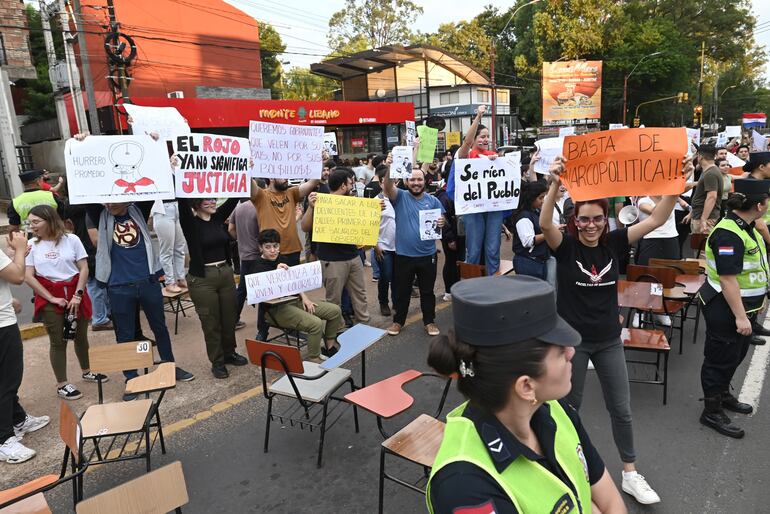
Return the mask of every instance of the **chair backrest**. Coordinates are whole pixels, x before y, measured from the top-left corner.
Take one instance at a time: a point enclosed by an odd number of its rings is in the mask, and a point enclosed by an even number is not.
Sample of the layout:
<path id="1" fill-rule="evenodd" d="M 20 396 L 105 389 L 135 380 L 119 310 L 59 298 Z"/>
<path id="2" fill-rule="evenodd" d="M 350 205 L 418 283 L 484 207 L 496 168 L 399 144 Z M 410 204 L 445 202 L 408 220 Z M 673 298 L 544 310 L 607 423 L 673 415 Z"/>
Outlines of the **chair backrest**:
<path id="1" fill-rule="evenodd" d="M 80 437 L 81 431 L 79 427 L 79 420 L 68 404 L 64 400 L 60 400 L 59 430 L 60 438 L 69 449 L 74 458 L 75 462 L 79 463 L 81 454 L 80 449 Z"/>
<path id="2" fill-rule="evenodd" d="M 662 294 L 653 294 L 651 284 L 646 282 L 631 282 L 624 280 L 618 280 L 618 299 L 619 307 L 624 308 L 631 308 L 641 310 L 654 310 L 663 308 L 663 298 Z"/>
<path id="3" fill-rule="evenodd" d="M 679 275 L 696 275 L 700 274 L 700 267 L 698 261 L 692 261 L 656 258 L 650 258 L 648 264 L 649 266 L 656 267 L 669 267 L 675 269 Z"/>
<path id="4" fill-rule="evenodd" d="M 695 250 L 698 254 L 702 251 L 705 250 L 705 246 L 707 238 L 708 238 L 708 234 L 696 233 L 692 233 L 690 236 L 690 243 L 691 249 Z"/>
<path id="5" fill-rule="evenodd" d="M 678 273 L 675 269 L 668 267 L 647 266 L 633 265 L 627 265 L 627 280 L 634 282 L 651 282 L 660 283 L 664 289 L 672 288 L 676 286 L 676 282 L 675 278 Z"/>
<path id="6" fill-rule="evenodd" d="M 91 370 L 95 372 L 106 373 L 111 373 L 140 368 L 149 368 L 153 366 L 153 353 L 151 341 L 137 341 L 135 342 L 130 342 L 93 347 L 89 348 L 89 357 Z"/>
<path id="7" fill-rule="evenodd" d="M 458 273 L 461 280 L 466 279 L 482 277 L 486 276 L 486 268 L 484 265 L 467 263 L 462 261 L 457 261 Z"/>
<path id="8" fill-rule="evenodd" d="M 77 514 L 133 514 L 137 513 L 150 514 L 164 514 L 187 504 L 189 500 L 181 462 L 177 461 L 99 494 L 78 503 L 76 509 Z"/>
<path id="9" fill-rule="evenodd" d="M 304 373 L 304 368 L 299 349 L 292 346 L 246 339 L 246 346 L 251 363 L 261 367 L 263 366 L 267 368 L 279 371 L 300 374 Z M 283 360 L 283 364 L 276 356 L 278 356 Z M 264 361 L 263 365 L 263 356 L 265 356 Z"/>

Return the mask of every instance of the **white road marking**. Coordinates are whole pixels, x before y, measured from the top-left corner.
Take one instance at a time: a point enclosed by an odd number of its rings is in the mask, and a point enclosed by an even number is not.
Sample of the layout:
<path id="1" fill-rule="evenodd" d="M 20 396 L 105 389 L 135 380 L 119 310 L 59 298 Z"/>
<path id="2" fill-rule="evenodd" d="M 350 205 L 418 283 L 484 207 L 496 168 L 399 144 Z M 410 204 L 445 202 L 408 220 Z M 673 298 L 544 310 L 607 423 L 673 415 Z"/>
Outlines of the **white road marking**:
<path id="1" fill-rule="evenodd" d="M 770 363 L 770 344 L 766 344 L 761 346 L 754 346 L 754 351 L 739 396 L 739 401 L 753 405 L 754 409 L 754 414 L 758 411 L 759 401 L 767 371 L 768 363 Z"/>

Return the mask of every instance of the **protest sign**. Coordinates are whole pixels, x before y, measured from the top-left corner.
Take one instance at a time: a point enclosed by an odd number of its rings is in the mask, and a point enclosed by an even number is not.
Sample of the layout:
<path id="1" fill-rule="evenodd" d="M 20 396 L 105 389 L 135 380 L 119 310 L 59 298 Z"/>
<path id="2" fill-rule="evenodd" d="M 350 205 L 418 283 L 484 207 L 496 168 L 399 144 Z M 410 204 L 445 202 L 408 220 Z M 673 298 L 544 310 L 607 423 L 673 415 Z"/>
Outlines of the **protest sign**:
<path id="1" fill-rule="evenodd" d="M 88 136 L 82 142 L 70 138 L 65 145 L 65 162 L 70 204 L 101 203 L 114 203 L 175 198 L 173 179 L 166 143 L 162 140 L 155 141 L 149 135 L 137 135 L 133 136 Z"/>
<path id="2" fill-rule="evenodd" d="M 613 130 L 620 129 L 629 128 L 624 125 L 625 124 L 619 123 L 610 123 L 609 126 L 609 130 Z"/>
<path id="3" fill-rule="evenodd" d="M 405 140 L 406 146 L 414 146 L 414 142 L 416 135 L 416 126 L 414 121 L 406 120 L 405 125 L 406 132 L 405 133 Z"/>
<path id="4" fill-rule="evenodd" d="M 727 138 L 740 137 L 741 135 L 741 126 L 726 126 L 724 132 Z"/>
<path id="5" fill-rule="evenodd" d="M 474 213 L 507 210 L 516 208 L 519 202 L 521 179 L 520 152 L 511 152 L 502 157 L 492 160 L 483 158 L 467 159 L 456 159 L 455 164 L 455 210 L 458 215 Z"/>
<path id="6" fill-rule="evenodd" d="M 322 151 L 324 147 L 324 128 L 316 126 L 302 126 L 250 121 L 249 132 L 249 142 L 251 157 L 253 161 L 252 176 L 262 178 L 280 178 L 317 179 L 321 177 L 322 169 Z"/>
<path id="7" fill-rule="evenodd" d="M 419 210 L 419 226 L 421 240 L 440 240 L 442 236 L 442 229 L 438 225 L 438 221 L 441 216 L 441 209 L 430 209 L 428 210 Z"/>
<path id="8" fill-rule="evenodd" d="M 559 128 L 559 137 L 562 138 L 569 135 L 575 135 L 575 129 L 574 125 L 569 127 L 565 127 Z"/>
<path id="9" fill-rule="evenodd" d="M 338 155 L 337 145 L 336 134 L 335 132 L 324 132 L 324 140 L 323 145 L 324 143 L 324 149 L 328 152 L 330 156 L 334 156 Z"/>
<path id="10" fill-rule="evenodd" d="M 539 152 L 539 160 L 536 161 L 534 169 L 536 173 L 544 174 L 548 173 L 548 170 L 554 159 L 561 154 L 563 143 L 563 138 L 559 137 L 560 138 L 549 138 L 536 141 L 535 144 Z"/>
<path id="11" fill-rule="evenodd" d="M 180 135 L 171 139 L 174 153 L 178 158 L 176 172 L 176 196 L 188 198 L 213 198 L 246 197 L 250 195 L 249 154 L 249 141 L 244 138 L 230 137 L 211 134 L 197 134 Z"/>
<path id="12" fill-rule="evenodd" d="M 687 133 L 688 141 L 694 143 L 698 147 L 700 146 L 701 136 L 700 129 L 696 128 L 686 128 Z"/>
<path id="13" fill-rule="evenodd" d="M 728 139 L 726 133 L 724 132 L 719 132 L 717 136 L 716 145 L 718 147 L 724 146 L 728 143 Z"/>
<path id="14" fill-rule="evenodd" d="M 187 122 L 174 107 L 148 107 L 124 103 L 123 106 L 128 114 L 131 118 L 131 128 L 134 135 L 148 134 L 154 132 L 158 133 L 161 139 L 170 139 L 177 135 L 185 134 L 189 134 L 191 131 Z"/>
<path id="15" fill-rule="evenodd" d="M 412 169 L 413 147 L 411 146 L 396 146 L 391 150 L 392 162 L 390 166 L 390 178 L 395 179 L 405 179 L 409 178 Z"/>
<path id="16" fill-rule="evenodd" d="M 252 305 L 278 298 L 316 289 L 322 287 L 322 272 L 320 260 L 309 263 L 293 266 L 287 269 L 280 269 L 259 273 L 250 274 L 245 276 L 248 303 Z"/>
<path id="17" fill-rule="evenodd" d="M 328 194 L 318 194 L 314 210 L 312 241 L 345 244 L 353 244 L 359 246 L 376 246 L 378 238 L 381 212 L 380 200 Z"/>
<path id="18" fill-rule="evenodd" d="M 728 151 L 726 155 L 726 160 L 730 166 L 729 173 L 736 176 L 742 176 L 744 172 L 743 167 L 745 164 L 745 162 L 734 154 Z"/>
<path id="19" fill-rule="evenodd" d="M 432 162 L 434 158 L 435 153 L 438 140 L 438 130 L 427 126 L 428 125 L 421 125 L 417 127 L 417 133 L 420 139 L 417 160 L 420 162 Z"/>
<path id="20" fill-rule="evenodd" d="M 762 152 L 767 151 L 767 137 L 764 136 L 756 131 L 752 129 L 752 152 Z"/>
<path id="21" fill-rule="evenodd" d="M 580 201 L 617 196 L 662 195 L 679 194 L 684 191 L 685 183 L 682 161 L 688 149 L 687 132 L 682 128 L 647 128 L 597 132 L 579 136 L 569 136 L 564 140 L 563 154 L 567 161 L 566 169 L 562 175 L 562 180 L 574 201 Z"/>
<path id="22" fill-rule="evenodd" d="M 446 133 L 446 144 L 448 148 L 455 145 L 459 146 L 462 144 L 461 137 L 461 133 L 458 131 L 451 131 Z"/>

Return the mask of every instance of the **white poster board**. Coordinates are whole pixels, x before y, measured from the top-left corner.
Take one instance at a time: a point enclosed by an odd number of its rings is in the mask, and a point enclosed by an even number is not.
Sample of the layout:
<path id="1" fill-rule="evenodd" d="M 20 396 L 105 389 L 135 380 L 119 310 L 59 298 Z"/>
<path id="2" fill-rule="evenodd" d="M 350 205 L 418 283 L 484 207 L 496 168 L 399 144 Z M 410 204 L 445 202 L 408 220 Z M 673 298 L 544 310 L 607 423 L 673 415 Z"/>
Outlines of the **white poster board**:
<path id="1" fill-rule="evenodd" d="M 336 132 L 324 132 L 324 149 L 328 152 L 330 156 L 334 156 L 338 155 L 338 149 L 336 136 Z"/>
<path id="2" fill-rule="evenodd" d="M 438 221 L 441 216 L 441 209 L 430 209 L 428 210 L 419 210 L 419 226 L 421 240 L 440 240 L 442 236 L 442 229 L 438 225 Z"/>
<path id="3" fill-rule="evenodd" d="M 717 136 L 716 145 L 717 147 L 721 147 L 727 145 L 728 141 L 728 140 L 727 136 L 725 132 L 719 132 Z"/>
<path id="4" fill-rule="evenodd" d="M 322 171 L 322 151 L 324 147 L 324 127 L 318 126 L 303 126 L 250 121 L 249 132 L 249 141 L 251 157 L 253 161 L 252 176 L 261 178 L 312 179 L 320 179 Z"/>
<path id="5" fill-rule="evenodd" d="M 741 135 L 741 126 L 726 126 L 724 132 L 727 138 L 740 137 Z"/>
<path id="6" fill-rule="evenodd" d="M 406 180 L 410 175 L 412 170 L 413 146 L 395 146 L 391 151 L 392 162 L 390 166 L 390 171 L 389 176 L 393 179 L 402 179 Z"/>
<path id="7" fill-rule="evenodd" d="M 701 133 L 700 129 L 696 128 L 686 128 L 688 141 L 695 144 L 696 146 L 700 146 L 701 137 Z"/>
<path id="8" fill-rule="evenodd" d="M 173 151 L 178 161 L 175 171 L 176 198 L 215 198 L 248 197 L 250 193 L 249 153 L 249 143 L 248 139 L 210 134 L 196 134 L 179 135 L 171 139 Z"/>
<path id="9" fill-rule="evenodd" d="M 175 107 L 149 107 L 130 104 L 122 104 L 131 118 L 131 128 L 134 135 L 148 134 L 154 132 L 158 133 L 161 139 L 170 139 L 176 135 L 185 134 L 189 134 L 191 131 L 187 122 L 181 115 Z"/>
<path id="10" fill-rule="evenodd" d="M 512 152 L 493 160 L 483 158 L 467 159 L 456 159 L 455 164 L 455 206 L 456 214 L 460 215 L 474 213 L 515 209 L 519 203 L 521 180 L 520 152 Z"/>
<path id="11" fill-rule="evenodd" d="M 407 146 L 414 147 L 414 142 L 416 135 L 416 126 L 415 121 L 406 120 L 405 123 L 406 132 L 405 135 L 405 142 Z"/>
<path id="12" fill-rule="evenodd" d="M 571 135 L 575 135 L 575 129 L 574 125 L 569 127 L 561 127 L 559 130 L 559 137 L 562 138 Z"/>
<path id="13" fill-rule="evenodd" d="M 549 138 L 536 141 L 535 144 L 538 149 L 540 158 L 535 164 L 534 169 L 536 173 L 547 174 L 550 166 L 557 156 L 561 155 L 564 139 L 562 136 L 557 138 Z"/>
<path id="14" fill-rule="evenodd" d="M 69 194 L 70 204 L 111 203 L 171 199 L 175 198 L 173 178 L 165 140 L 154 141 L 149 135 L 135 135 L 133 136 L 88 136 L 82 142 L 70 138 L 65 145 L 65 161 Z"/>
<path id="15" fill-rule="evenodd" d="M 731 168 L 739 167 L 743 167 L 745 164 L 745 162 L 734 154 L 728 151 L 726 155 L 726 159 Z"/>
<path id="16" fill-rule="evenodd" d="M 322 287 L 322 273 L 320 260 L 315 262 L 293 266 L 287 269 L 279 269 L 245 276 L 247 292 L 247 301 L 251 306 L 265 301 L 292 295 Z"/>
<path id="17" fill-rule="evenodd" d="M 752 129 L 752 152 L 762 152 L 767 151 L 767 137 L 763 135 Z"/>

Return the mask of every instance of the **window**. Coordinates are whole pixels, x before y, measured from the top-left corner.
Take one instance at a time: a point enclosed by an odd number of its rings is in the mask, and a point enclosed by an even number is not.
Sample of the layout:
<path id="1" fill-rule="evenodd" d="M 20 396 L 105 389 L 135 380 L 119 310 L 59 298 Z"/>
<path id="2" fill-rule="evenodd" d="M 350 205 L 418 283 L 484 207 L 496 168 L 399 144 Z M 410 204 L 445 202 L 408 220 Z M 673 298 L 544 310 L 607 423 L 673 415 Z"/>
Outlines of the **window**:
<path id="1" fill-rule="evenodd" d="M 440 93 L 440 105 L 444 105 L 459 104 L 459 91 L 452 91 L 450 92 Z"/>
<path id="2" fill-rule="evenodd" d="M 509 101 L 509 91 L 507 90 L 497 90 L 497 103 L 500 104 L 504 105 L 508 105 Z"/>
<path id="3" fill-rule="evenodd" d="M 460 118 L 450 118 L 449 121 L 449 130 L 453 132 L 461 132 L 462 128 L 462 119 Z"/>
<path id="4" fill-rule="evenodd" d="M 484 89 L 481 89 L 477 90 L 477 103 L 490 103 L 490 90 Z"/>

